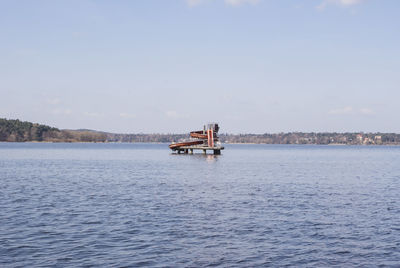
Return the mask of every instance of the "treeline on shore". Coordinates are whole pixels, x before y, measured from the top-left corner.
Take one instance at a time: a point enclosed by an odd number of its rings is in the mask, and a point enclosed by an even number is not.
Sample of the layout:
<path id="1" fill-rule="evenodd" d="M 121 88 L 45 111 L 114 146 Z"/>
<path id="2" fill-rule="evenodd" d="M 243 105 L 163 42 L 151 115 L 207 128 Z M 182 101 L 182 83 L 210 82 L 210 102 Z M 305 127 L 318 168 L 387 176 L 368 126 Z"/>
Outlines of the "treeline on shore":
<path id="1" fill-rule="evenodd" d="M 268 144 L 316 144 L 325 145 L 332 144 L 355 145 L 395 145 L 400 144 L 400 134 L 392 133 L 325 133 L 314 133 L 293 132 L 289 133 L 265 134 L 240 134 L 236 135 L 226 134 L 220 135 L 221 142 L 228 143 L 245 143 Z"/>
<path id="2" fill-rule="evenodd" d="M 168 142 L 175 142 L 189 137 L 189 134 L 118 134 L 94 131 L 92 130 L 61 130 L 57 128 L 39 124 L 17 120 L 0 119 L 0 141 L 7 142 L 130 142 L 155 142 L 159 143 Z M 264 134 L 220 134 L 220 141 L 223 143 L 244 143 L 267 144 L 328 144 L 361 145 L 400 145 L 400 134 L 392 133 L 314 133 L 292 132 L 290 133 Z"/>
<path id="3" fill-rule="evenodd" d="M 7 142 L 107 142 L 107 134 L 88 130 L 63 130 L 45 125 L 34 123 L 17 120 L 0 119 L 0 141 Z"/>
<path id="4" fill-rule="evenodd" d="M 400 145 L 400 134 L 390 133 L 313 133 L 294 132 L 290 133 L 264 134 L 223 134 L 219 135 L 221 143 L 242 143 L 265 144 L 316 144 L 325 145 L 332 144 L 355 145 Z M 112 142 L 175 142 L 185 138 L 189 138 L 189 134 L 107 134 L 107 141 Z"/>

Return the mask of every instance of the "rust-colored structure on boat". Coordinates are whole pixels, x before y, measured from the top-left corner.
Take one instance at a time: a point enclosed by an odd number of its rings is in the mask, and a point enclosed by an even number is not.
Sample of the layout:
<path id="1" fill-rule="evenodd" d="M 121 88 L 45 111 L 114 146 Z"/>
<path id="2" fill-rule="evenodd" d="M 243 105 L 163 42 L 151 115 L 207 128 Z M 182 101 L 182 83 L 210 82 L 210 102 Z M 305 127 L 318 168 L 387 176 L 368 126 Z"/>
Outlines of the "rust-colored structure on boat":
<path id="1" fill-rule="evenodd" d="M 182 152 L 192 154 L 194 150 L 203 150 L 203 153 L 206 153 L 207 150 L 213 150 L 214 154 L 219 155 L 224 148 L 219 142 L 218 134 L 219 128 L 218 123 L 212 123 L 204 126 L 203 130 L 190 132 L 190 136 L 191 140 L 174 143 L 170 144 L 169 147 L 172 150 L 177 152 L 178 154 Z"/>
<path id="2" fill-rule="evenodd" d="M 169 148 L 173 150 L 183 146 L 189 146 L 203 144 L 203 141 L 190 141 L 188 142 L 184 142 L 174 143 L 170 145 L 169 144 Z"/>

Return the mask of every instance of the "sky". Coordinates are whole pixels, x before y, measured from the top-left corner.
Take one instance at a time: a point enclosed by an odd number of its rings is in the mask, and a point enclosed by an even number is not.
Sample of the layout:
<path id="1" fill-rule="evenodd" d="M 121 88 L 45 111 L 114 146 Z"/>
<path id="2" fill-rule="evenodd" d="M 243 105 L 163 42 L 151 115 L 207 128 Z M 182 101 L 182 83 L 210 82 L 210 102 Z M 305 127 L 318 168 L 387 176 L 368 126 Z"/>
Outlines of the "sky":
<path id="1" fill-rule="evenodd" d="M 91 129 L 121 133 L 184 133 L 201 128 L 207 122 L 219 122 L 222 133 L 273 133 L 294 131 L 315 132 L 400 132 L 400 1 L 396 0 L 137 0 L 133 1 L 77 0 L 54 1 L 50 0 L 0 0 L 0 117 L 41 123 L 64 129 Z"/>

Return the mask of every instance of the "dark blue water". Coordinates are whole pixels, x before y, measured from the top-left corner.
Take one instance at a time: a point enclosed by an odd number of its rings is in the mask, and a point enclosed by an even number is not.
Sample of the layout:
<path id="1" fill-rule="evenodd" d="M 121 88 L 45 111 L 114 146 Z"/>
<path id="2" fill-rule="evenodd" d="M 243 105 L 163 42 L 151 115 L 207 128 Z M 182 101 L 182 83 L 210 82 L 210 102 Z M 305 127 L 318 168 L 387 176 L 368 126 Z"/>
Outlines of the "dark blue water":
<path id="1" fill-rule="evenodd" d="M 355 266 L 400 266 L 400 147 L 361 147 L 242 145 L 227 145 L 221 156 L 185 155 L 172 155 L 165 144 L 16 144 L 0 143 L 0 267 L 94 266 L 133 267 L 137 266 L 172 267 L 184 267 L 221 266 L 225 267 L 286 266 L 350 267 Z"/>

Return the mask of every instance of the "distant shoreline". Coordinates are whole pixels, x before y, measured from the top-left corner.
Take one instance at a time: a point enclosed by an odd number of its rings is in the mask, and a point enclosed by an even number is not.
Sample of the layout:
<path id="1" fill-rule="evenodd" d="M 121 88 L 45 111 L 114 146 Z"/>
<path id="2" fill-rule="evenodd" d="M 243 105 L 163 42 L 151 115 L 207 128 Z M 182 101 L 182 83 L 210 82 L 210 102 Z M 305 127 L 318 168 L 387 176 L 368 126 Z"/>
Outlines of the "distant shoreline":
<path id="1" fill-rule="evenodd" d="M 163 144 L 167 145 L 171 142 L 111 142 L 107 141 L 103 142 L 86 142 L 76 141 L 72 142 L 64 141 L 17 141 L 19 142 L 11 141 L 0 141 L 0 144 L 30 144 L 28 143 L 37 144 Z M 348 146 L 373 147 L 396 146 L 400 146 L 400 144 L 290 144 L 284 143 L 286 144 L 270 143 L 229 143 L 226 142 L 221 144 L 232 145 L 276 145 L 291 146 L 295 145 L 300 146 L 326 146 L 337 147 L 335 146 L 344 147 Z"/>
<path id="2" fill-rule="evenodd" d="M 62 130 L 52 127 L 35 123 L 0 118 L 0 142 L 44 142 L 57 143 L 61 142 L 70 143 L 109 143 L 113 142 L 118 143 L 169 143 L 178 141 L 189 138 L 189 133 L 185 134 L 161 134 L 157 133 L 149 134 L 127 134 L 111 133 L 85 129 L 77 130 Z M 334 146 L 345 145 L 400 145 L 400 134 L 394 133 L 382 133 L 378 132 L 374 133 L 354 132 L 341 133 L 333 132 L 288 132 L 290 133 L 240 134 L 231 134 L 223 133 L 219 135 L 219 141 L 225 144 L 280 144 L 303 145 L 330 145 Z"/>

